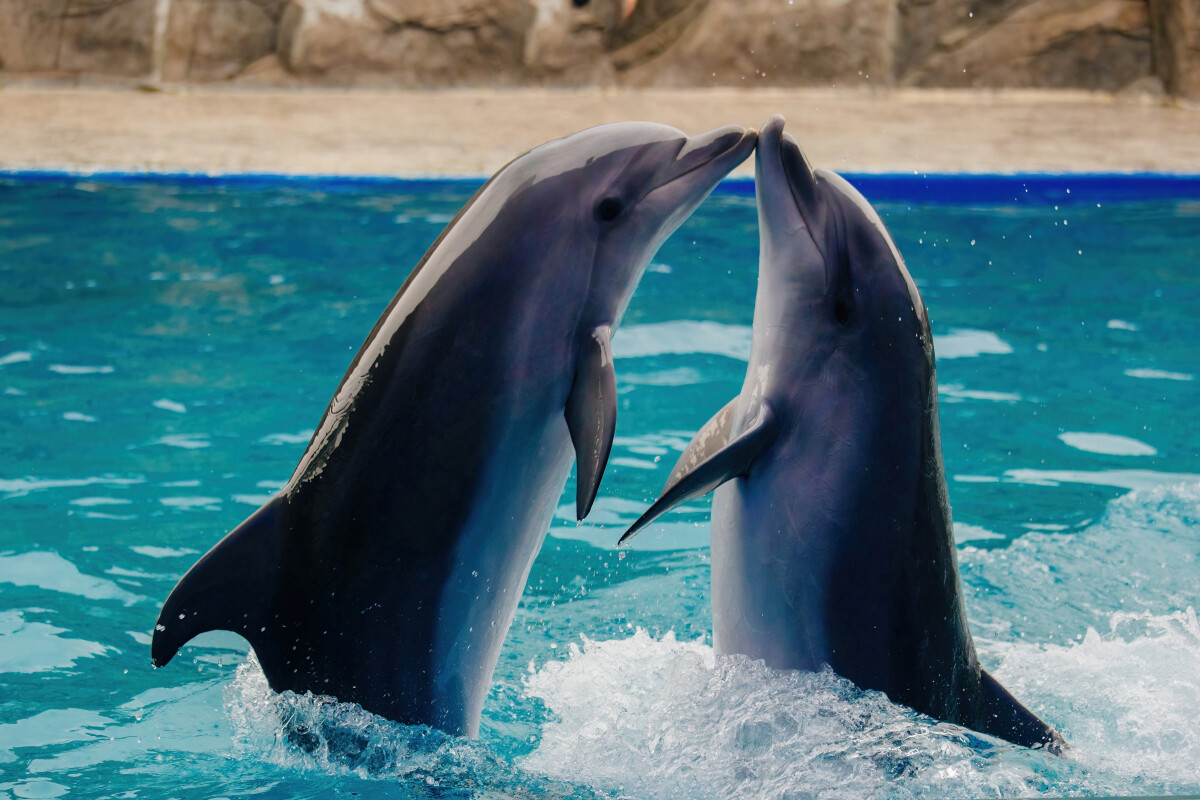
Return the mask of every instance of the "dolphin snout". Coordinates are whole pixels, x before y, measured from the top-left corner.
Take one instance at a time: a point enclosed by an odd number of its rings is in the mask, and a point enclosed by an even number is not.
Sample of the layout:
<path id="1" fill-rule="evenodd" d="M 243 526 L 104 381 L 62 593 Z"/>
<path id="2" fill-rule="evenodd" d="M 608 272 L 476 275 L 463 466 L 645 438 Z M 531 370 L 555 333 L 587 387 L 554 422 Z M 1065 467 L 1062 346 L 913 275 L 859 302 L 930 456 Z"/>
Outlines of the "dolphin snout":
<path id="1" fill-rule="evenodd" d="M 726 172 L 748 157 L 757 140 L 757 132 L 737 125 L 729 125 L 687 139 L 670 168 L 670 172 L 664 183 L 678 178 L 706 165 L 718 166 L 717 161 L 727 165 Z"/>
<path id="2" fill-rule="evenodd" d="M 779 114 L 775 114 L 766 120 L 760 129 L 759 138 L 761 143 L 765 146 L 777 147 L 781 138 L 785 124 L 785 118 Z"/>

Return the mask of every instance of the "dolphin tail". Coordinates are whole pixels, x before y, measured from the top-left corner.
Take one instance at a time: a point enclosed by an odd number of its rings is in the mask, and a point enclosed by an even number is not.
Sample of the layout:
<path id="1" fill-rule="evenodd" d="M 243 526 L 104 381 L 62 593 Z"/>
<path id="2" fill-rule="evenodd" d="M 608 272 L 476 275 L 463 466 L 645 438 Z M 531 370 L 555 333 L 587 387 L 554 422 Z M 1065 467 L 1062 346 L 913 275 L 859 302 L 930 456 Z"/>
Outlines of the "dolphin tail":
<path id="1" fill-rule="evenodd" d="M 983 697 L 982 717 L 978 730 L 1025 747 L 1043 748 L 1056 755 L 1062 755 L 1069 746 L 1056 730 L 1045 723 L 1018 701 L 985 670 L 981 670 L 981 685 Z"/>
<path id="2" fill-rule="evenodd" d="M 213 630 L 228 630 L 242 635 L 254 646 L 260 639 L 259 632 L 266 622 L 271 601 L 278 548 L 276 521 L 283 496 L 277 496 L 258 510 L 219 542 L 188 571 L 168 596 L 158 618 L 151 644 L 152 664 L 159 668 L 171 660 L 182 646 L 199 634 Z"/>
<path id="3" fill-rule="evenodd" d="M 736 398 L 705 425 L 684 453 L 672 473 L 662 495 L 622 536 L 617 545 L 624 544 L 656 518 L 681 503 L 708 493 L 727 481 L 746 473 L 754 461 L 774 440 L 777 428 L 775 417 L 769 405 L 763 402 L 753 422 L 737 438 L 729 439 Z"/>
<path id="4" fill-rule="evenodd" d="M 616 382 L 611 345 L 611 329 L 606 325 L 595 329 L 584 343 L 570 394 L 565 409 L 565 416 L 576 453 L 577 471 L 577 519 L 581 520 L 590 512 L 612 447 L 616 421 Z"/>

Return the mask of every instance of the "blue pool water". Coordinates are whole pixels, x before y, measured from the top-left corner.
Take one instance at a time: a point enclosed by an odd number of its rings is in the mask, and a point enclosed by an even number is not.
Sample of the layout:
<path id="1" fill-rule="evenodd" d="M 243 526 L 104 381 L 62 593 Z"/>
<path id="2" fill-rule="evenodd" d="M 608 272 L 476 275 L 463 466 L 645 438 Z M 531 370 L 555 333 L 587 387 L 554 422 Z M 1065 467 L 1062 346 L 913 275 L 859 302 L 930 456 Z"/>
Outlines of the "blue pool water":
<path id="1" fill-rule="evenodd" d="M 1200 423 L 1200 201 L 1073 198 L 914 206 L 894 192 L 879 206 L 928 304 L 938 345 L 943 444 L 969 615 L 984 665 L 1072 743 L 1065 759 L 1014 747 L 928 720 L 829 674 L 775 673 L 745 659 L 714 659 L 710 634 L 707 501 L 690 504 L 640 536 L 635 550 L 616 552 L 615 539 L 656 494 L 689 436 L 742 385 L 758 262 L 754 200 L 743 187 L 713 196 L 656 256 L 615 341 L 620 398 L 618 439 L 593 515 L 576 526 L 570 483 L 503 650 L 478 742 L 388 723 L 352 708 L 272 695 L 239 637 L 210 633 L 163 670 L 150 669 L 148 639 L 161 600 L 195 559 L 287 479 L 349 360 L 413 264 L 475 187 L 466 183 L 236 184 L 0 179 L 0 797 L 887 797 L 1041 796 L 1200 793 Z M 291 746 L 281 731 L 302 724 L 317 736 L 313 753 Z"/>

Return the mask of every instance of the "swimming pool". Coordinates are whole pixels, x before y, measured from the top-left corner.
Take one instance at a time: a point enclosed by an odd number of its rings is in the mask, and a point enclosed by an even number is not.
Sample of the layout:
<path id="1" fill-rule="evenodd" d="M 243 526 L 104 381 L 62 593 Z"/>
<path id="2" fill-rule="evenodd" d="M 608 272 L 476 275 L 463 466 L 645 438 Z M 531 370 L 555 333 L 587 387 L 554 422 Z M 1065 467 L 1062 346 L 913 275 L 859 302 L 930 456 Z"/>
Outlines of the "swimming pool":
<path id="1" fill-rule="evenodd" d="M 983 664 L 1072 743 L 1067 759 L 1015 748 L 925 719 L 828 674 L 773 673 L 750 661 L 712 657 L 708 603 L 707 502 L 689 504 L 643 533 L 631 551 L 614 550 L 616 538 L 657 493 L 689 436 L 742 386 L 758 259 L 754 198 L 747 182 L 727 182 L 661 250 L 642 282 L 615 341 L 620 402 L 616 445 L 592 516 L 576 526 L 570 482 L 500 658 L 478 742 L 387 723 L 352 709 L 272 696 L 238 636 L 210 634 L 162 671 L 149 668 L 149 634 L 162 599 L 193 560 L 286 481 L 352 355 L 412 266 L 478 184 L 460 181 L 130 180 L 116 177 L 0 176 L 0 797 L 323 797 L 332 796 L 927 797 L 1200 793 L 1200 427 L 1195 418 L 1200 358 L 1200 189 L 1135 179 L 864 179 L 926 300 L 937 341 L 943 445 L 969 615 Z M 316 752 L 303 752 L 282 737 L 281 716 L 314 732 Z"/>

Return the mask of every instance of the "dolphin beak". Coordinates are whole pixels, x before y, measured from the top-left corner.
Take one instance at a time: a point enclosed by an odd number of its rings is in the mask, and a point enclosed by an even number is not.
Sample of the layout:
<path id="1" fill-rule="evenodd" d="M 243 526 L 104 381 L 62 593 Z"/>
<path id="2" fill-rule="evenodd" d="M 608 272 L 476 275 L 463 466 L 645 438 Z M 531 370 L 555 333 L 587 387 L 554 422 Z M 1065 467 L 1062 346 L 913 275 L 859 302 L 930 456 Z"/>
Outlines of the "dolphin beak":
<path id="1" fill-rule="evenodd" d="M 784 118 L 780 115 L 774 115 L 763 125 L 756 158 L 756 183 L 765 183 L 774 191 L 781 193 L 782 186 L 786 183 L 795 205 L 807 223 L 811 224 L 819 212 L 818 179 L 795 138 L 789 133 L 784 132 Z"/>
<path id="2" fill-rule="evenodd" d="M 806 215 L 802 206 L 797 202 L 785 161 L 785 151 L 800 151 L 790 136 L 784 134 L 784 117 L 774 114 L 761 128 L 755 158 L 755 179 L 759 218 L 760 235 L 764 244 L 774 244 L 781 247 L 801 229 L 806 226 Z M 795 161 L 794 155 L 786 161 Z"/>
<path id="3" fill-rule="evenodd" d="M 760 228 L 764 235 L 773 230 L 785 232 L 795 225 L 788 225 L 790 208 L 793 204 L 790 200 L 791 193 L 783 166 L 781 149 L 783 142 L 784 117 L 775 114 L 764 123 L 759 134 L 755 159 L 755 181 L 760 220 Z"/>
<path id="4" fill-rule="evenodd" d="M 673 162 L 667 166 L 657 183 L 659 188 L 697 172 L 705 173 L 697 178 L 715 177 L 710 190 L 730 171 L 749 156 L 757 141 L 757 132 L 734 125 L 730 125 L 687 139 Z"/>
<path id="5" fill-rule="evenodd" d="M 650 202 L 664 210 L 660 230 L 667 232 L 673 231 L 696 210 L 702 201 L 732 169 L 745 160 L 754 149 L 757 139 L 757 132 L 734 125 L 720 128 L 698 136 L 686 138 L 674 160 L 664 164 L 659 170 L 650 190 L 641 199 Z"/>
<path id="6" fill-rule="evenodd" d="M 827 213 L 819 189 L 818 180 L 795 139 L 784 131 L 784 118 L 776 114 L 764 123 L 759 136 L 755 166 L 755 179 L 759 219 L 761 264 L 789 264 L 794 276 L 822 274 L 818 284 L 824 292 L 828 287 L 823 244 Z M 795 257 L 802 252 L 808 254 L 803 258 Z"/>

